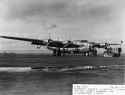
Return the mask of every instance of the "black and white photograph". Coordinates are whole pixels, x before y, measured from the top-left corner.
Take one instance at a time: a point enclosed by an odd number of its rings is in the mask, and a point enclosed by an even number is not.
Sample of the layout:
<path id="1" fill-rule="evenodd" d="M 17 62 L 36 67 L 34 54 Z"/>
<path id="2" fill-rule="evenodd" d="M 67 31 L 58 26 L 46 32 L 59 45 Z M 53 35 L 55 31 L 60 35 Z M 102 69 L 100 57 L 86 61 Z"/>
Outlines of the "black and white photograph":
<path id="1" fill-rule="evenodd" d="M 73 94 L 73 85 L 77 84 L 88 85 L 98 85 L 105 89 L 110 86 L 103 87 L 100 85 L 125 85 L 125 20 L 125 0 L 0 0 L 0 95 L 83 95 L 81 94 Z M 93 94 L 84 94 L 87 95 L 95 95 Z M 97 94 L 100 95 L 107 95 L 105 94 Z"/>

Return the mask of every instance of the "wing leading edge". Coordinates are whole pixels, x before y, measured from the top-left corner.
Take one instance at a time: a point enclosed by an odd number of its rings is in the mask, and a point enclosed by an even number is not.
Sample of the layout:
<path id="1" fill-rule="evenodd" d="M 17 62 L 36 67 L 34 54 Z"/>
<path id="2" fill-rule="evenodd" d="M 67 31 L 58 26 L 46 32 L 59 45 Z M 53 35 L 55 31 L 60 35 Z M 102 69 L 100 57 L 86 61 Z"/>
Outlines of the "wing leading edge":
<path id="1" fill-rule="evenodd" d="M 47 42 L 43 41 L 44 40 L 35 39 L 27 38 L 17 37 L 5 36 L 0 36 L 0 38 L 10 39 L 17 40 L 25 41 L 30 42 L 33 44 L 40 45 L 47 45 Z"/>

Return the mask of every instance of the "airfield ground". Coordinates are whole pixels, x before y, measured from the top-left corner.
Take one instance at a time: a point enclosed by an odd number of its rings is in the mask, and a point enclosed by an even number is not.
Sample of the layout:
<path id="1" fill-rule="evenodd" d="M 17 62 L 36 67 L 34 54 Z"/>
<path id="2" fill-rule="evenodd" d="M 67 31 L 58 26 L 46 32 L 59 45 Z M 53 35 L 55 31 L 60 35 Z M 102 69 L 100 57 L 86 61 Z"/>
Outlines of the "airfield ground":
<path id="1" fill-rule="evenodd" d="M 68 65 L 77 66 L 106 66 L 117 65 L 117 68 L 113 68 L 106 70 L 83 70 L 83 72 L 81 73 L 44 73 L 39 71 L 31 72 L 0 72 L 0 95 L 71 95 L 72 91 L 72 84 L 125 84 L 125 77 L 124 79 L 125 71 L 124 65 L 125 63 L 125 57 L 123 56 L 114 58 L 110 57 L 94 57 L 74 56 L 70 56 L 58 57 L 47 55 L 36 55 L 26 54 L 28 55 L 20 54 L 13 54 L 5 55 L 1 54 L 0 57 L 0 67 L 25 67 L 29 66 L 34 67 L 47 66 L 45 65 L 53 66 L 51 65 L 58 66 L 64 66 Z"/>
<path id="2" fill-rule="evenodd" d="M 95 66 L 106 65 L 104 66 L 111 65 L 124 65 L 125 63 L 125 58 L 124 56 L 118 57 L 104 57 L 100 56 L 92 57 L 94 56 L 89 57 L 83 56 L 53 56 L 49 55 L 33 54 L 1 54 L 0 57 L 0 66 L 10 66 L 14 67 L 19 66 L 23 67 L 28 66 L 34 67 L 35 66 L 43 66 L 47 65 L 64 66 L 68 65 L 79 66 L 83 66 L 88 65 Z"/>

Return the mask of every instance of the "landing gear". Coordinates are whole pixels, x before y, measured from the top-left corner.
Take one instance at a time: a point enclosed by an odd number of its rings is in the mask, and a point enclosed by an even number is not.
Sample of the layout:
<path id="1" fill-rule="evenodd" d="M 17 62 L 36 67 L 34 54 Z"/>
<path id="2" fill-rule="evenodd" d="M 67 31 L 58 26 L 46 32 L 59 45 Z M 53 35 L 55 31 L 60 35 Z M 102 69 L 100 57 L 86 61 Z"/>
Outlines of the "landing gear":
<path id="1" fill-rule="evenodd" d="M 97 52 L 96 48 L 90 48 L 88 52 L 89 56 L 97 56 Z"/>
<path id="2" fill-rule="evenodd" d="M 56 50 L 53 50 L 53 56 L 56 56 L 57 52 Z"/>
<path id="3" fill-rule="evenodd" d="M 111 48 L 107 48 L 107 49 L 104 53 L 104 57 L 120 57 L 121 53 L 121 48 L 113 48 L 115 49 Z"/>
<path id="4" fill-rule="evenodd" d="M 60 47 L 57 51 L 57 56 L 61 56 L 61 54 Z"/>
<path id="5" fill-rule="evenodd" d="M 54 50 L 53 51 L 53 55 L 56 56 L 61 56 L 61 51 L 59 47 L 56 51 L 56 49 Z"/>

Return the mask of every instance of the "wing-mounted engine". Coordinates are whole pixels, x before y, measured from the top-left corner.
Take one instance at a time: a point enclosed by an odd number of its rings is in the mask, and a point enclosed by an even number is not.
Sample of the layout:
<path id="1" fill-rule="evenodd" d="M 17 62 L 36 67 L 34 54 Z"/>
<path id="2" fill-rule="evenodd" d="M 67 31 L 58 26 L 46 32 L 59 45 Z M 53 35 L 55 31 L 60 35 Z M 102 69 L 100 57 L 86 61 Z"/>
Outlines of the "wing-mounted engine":
<path id="1" fill-rule="evenodd" d="M 40 40 L 33 40 L 31 44 L 36 45 L 46 45 L 47 43 L 47 42 Z"/>
<path id="2" fill-rule="evenodd" d="M 31 44 L 33 45 L 37 45 L 38 50 L 39 49 L 43 46 L 47 45 L 47 42 L 40 40 L 33 40 Z"/>

